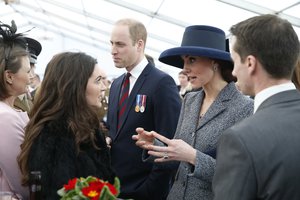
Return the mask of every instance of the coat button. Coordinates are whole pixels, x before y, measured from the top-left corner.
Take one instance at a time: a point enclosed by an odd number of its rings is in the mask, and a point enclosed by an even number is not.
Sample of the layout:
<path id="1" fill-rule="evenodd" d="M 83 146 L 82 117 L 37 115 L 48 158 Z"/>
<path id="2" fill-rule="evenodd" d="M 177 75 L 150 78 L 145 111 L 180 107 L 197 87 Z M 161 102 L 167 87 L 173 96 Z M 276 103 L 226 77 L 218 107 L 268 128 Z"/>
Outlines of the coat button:
<path id="1" fill-rule="evenodd" d="M 195 132 L 193 132 L 192 135 L 193 138 L 195 136 Z"/>

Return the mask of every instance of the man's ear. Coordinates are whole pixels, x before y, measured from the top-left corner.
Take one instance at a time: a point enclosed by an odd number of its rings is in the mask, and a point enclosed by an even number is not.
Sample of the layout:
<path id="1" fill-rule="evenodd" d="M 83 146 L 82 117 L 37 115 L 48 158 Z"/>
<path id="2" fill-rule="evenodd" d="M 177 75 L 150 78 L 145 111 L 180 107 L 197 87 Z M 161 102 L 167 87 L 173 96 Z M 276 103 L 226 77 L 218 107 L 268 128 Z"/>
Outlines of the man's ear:
<path id="1" fill-rule="evenodd" d="M 13 75 L 9 70 L 5 70 L 4 74 L 5 78 L 7 84 L 12 85 L 13 83 Z"/>
<path id="2" fill-rule="evenodd" d="M 145 44 L 143 40 L 141 39 L 137 41 L 137 46 L 139 50 L 143 51 Z"/>
<path id="3" fill-rule="evenodd" d="M 254 74 L 257 69 L 257 61 L 256 57 L 252 56 L 254 55 L 249 55 L 248 57 L 247 55 L 246 62 L 246 63 L 248 70 L 249 75 Z"/>

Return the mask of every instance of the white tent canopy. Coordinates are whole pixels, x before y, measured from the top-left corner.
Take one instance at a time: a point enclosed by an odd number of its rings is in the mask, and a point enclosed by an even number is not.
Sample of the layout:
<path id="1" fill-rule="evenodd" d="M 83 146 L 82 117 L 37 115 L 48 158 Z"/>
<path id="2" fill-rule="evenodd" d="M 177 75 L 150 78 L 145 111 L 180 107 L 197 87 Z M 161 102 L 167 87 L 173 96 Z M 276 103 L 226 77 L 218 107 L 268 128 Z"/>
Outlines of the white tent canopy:
<path id="1" fill-rule="evenodd" d="M 253 16 L 270 13 L 277 14 L 291 22 L 300 38 L 300 0 L 241 0 L 5 0 L 0 1 L 0 21 L 9 24 L 14 19 L 18 27 L 18 32 L 24 32 L 31 29 L 26 35 L 32 37 L 41 42 L 43 49 L 39 57 L 36 72 L 41 75 L 43 75 L 45 67 L 53 55 L 59 52 L 69 50 L 74 50 L 83 51 L 97 58 L 100 65 L 105 68 L 109 77 L 112 78 L 117 76 L 124 72 L 123 70 L 117 70 L 113 64 L 110 53 L 110 33 L 113 23 L 119 19 L 128 17 L 137 19 L 144 23 L 148 31 L 148 39 L 145 52 L 155 58 L 156 66 L 171 74 L 177 82 L 177 74 L 179 69 L 162 64 L 157 59 L 159 55 L 163 50 L 180 45 L 183 32 L 186 26 L 191 25 L 199 24 L 216 26 L 224 30 L 228 34 L 229 27 L 238 22 Z"/>

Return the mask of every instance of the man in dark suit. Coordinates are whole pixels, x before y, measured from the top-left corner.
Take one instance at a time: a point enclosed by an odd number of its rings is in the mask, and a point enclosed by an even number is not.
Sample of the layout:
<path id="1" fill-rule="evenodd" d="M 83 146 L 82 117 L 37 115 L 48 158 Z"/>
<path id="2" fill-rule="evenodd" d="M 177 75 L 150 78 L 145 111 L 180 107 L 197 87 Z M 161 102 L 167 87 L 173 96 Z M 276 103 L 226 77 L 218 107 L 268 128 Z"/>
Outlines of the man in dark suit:
<path id="1" fill-rule="evenodd" d="M 290 79 L 300 51 L 298 36 L 289 22 L 274 15 L 261 15 L 241 22 L 233 26 L 230 30 L 232 37 L 231 53 L 234 64 L 233 75 L 237 76 L 239 87 L 244 94 L 255 96 L 254 115 L 244 120 L 240 123 L 228 129 L 223 135 L 220 140 L 217 152 L 216 170 L 213 182 L 214 200 L 248 200 L 261 199 L 284 200 L 300 200 L 300 143 L 300 94 Z"/>
<path id="2" fill-rule="evenodd" d="M 137 127 L 143 127 L 147 130 L 153 130 L 162 133 L 169 138 L 173 138 L 177 124 L 181 106 L 181 102 L 175 82 L 172 77 L 156 68 L 152 63 L 147 61 L 144 52 L 147 36 L 147 32 L 145 26 L 141 23 L 132 19 L 123 19 L 116 22 L 111 35 L 111 51 L 114 63 L 117 68 L 125 68 L 131 75 L 129 79 L 129 94 L 126 95 L 120 94 L 126 84 L 123 86 L 125 75 L 123 75 L 114 80 L 111 86 L 109 99 L 107 123 L 109 130 L 110 143 L 111 147 L 112 165 L 121 183 L 121 193 L 120 198 L 131 198 L 137 200 L 154 200 L 165 199 L 168 193 L 170 185 L 169 184 L 173 171 L 169 169 L 162 167 L 162 165 L 144 162 L 142 160 L 142 149 L 136 146 L 132 138 Z M 126 107 L 122 111 L 120 100 L 128 96 Z"/>

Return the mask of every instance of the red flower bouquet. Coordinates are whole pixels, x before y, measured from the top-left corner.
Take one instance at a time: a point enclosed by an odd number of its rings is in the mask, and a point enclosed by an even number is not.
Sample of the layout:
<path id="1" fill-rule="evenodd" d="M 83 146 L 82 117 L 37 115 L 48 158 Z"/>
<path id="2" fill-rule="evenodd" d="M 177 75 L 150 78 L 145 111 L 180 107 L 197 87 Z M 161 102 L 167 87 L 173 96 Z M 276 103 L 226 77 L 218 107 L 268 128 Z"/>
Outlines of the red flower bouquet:
<path id="1" fill-rule="evenodd" d="M 113 185 L 106 181 L 104 181 L 95 177 L 90 176 L 86 178 L 76 178 L 69 180 L 68 184 L 65 185 L 57 192 L 60 197 L 61 195 L 61 200 L 95 200 L 115 200 L 119 194 L 120 192 L 120 183 L 118 178 L 116 177 Z"/>

